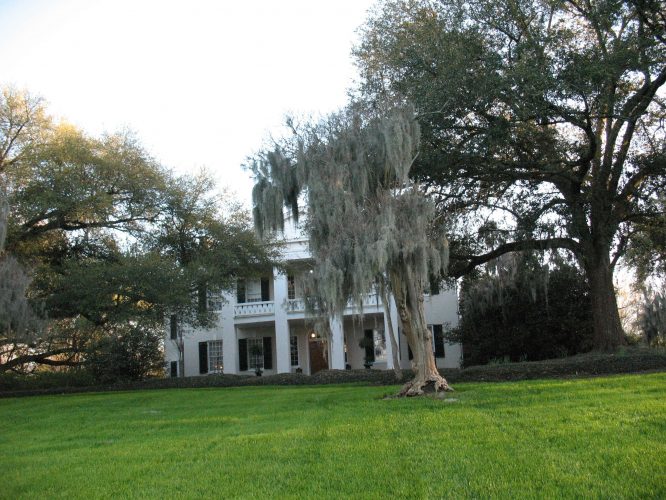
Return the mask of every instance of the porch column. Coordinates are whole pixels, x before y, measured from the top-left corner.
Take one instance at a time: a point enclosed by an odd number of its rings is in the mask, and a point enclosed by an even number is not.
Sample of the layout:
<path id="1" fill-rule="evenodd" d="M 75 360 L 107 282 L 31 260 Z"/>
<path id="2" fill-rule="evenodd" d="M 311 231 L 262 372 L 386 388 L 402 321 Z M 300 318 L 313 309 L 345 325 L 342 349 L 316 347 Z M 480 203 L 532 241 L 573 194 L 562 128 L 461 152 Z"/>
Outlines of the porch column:
<path id="1" fill-rule="evenodd" d="M 238 364 L 238 344 L 234 313 L 235 296 L 223 305 L 222 311 L 220 317 L 220 321 L 222 330 L 223 348 L 223 372 L 226 374 L 237 374 L 239 369 Z"/>
<path id="2" fill-rule="evenodd" d="M 344 335 L 341 316 L 331 316 L 329 319 L 329 325 L 331 333 L 331 338 L 329 339 L 330 349 L 330 368 L 332 369 L 345 370 L 344 341 Z"/>
<path id="3" fill-rule="evenodd" d="M 288 292 L 287 276 L 278 272 L 275 268 L 273 275 L 274 281 L 274 306 L 276 354 L 276 363 L 277 373 L 289 373 L 291 370 L 290 347 L 290 338 L 288 320 L 286 307 Z"/>
<path id="4" fill-rule="evenodd" d="M 398 334 L 398 316 L 397 307 L 394 299 L 392 295 L 389 295 L 389 305 L 388 303 L 389 317 L 384 312 L 384 330 L 387 353 L 387 369 L 394 369 L 393 356 L 393 351 L 391 339 L 390 337 L 391 333 L 388 322 L 389 322 L 389 318 L 392 324 L 396 342 L 398 346 L 398 360 L 400 361 L 399 343 Z"/>

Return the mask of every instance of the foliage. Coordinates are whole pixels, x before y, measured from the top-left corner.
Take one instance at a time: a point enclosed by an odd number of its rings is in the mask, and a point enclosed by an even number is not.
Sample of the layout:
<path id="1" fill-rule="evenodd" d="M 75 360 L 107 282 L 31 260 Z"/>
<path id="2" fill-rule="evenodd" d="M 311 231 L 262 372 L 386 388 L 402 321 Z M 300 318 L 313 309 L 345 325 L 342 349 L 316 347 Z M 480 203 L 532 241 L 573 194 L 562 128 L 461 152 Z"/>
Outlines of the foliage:
<path id="1" fill-rule="evenodd" d="M 412 385 L 404 389 L 406 393 L 420 394 L 423 386 L 431 381 L 437 389 L 447 388 L 446 382 L 437 374 L 432 348 L 431 334 L 427 327 L 423 310 L 423 291 L 432 276 L 438 276 L 447 268 L 448 244 L 435 217 L 434 206 L 408 178 L 419 140 L 419 128 L 409 107 L 396 108 L 381 116 L 362 115 L 351 107 L 322 121 L 296 126 L 291 121 L 293 135 L 270 150 L 259 154 L 251 166 L 256 178 L 253 194 L 255 223 L 260 232 L 282 229 L 284 219 L 282 207 L 290 208 L 294 217 L 299 215 L 299 197 L 305 198 L 309 244 L 315 263 L 311 276 L 314 293 L 308 304 L 310 312 L 320 315 L 340 316 L 350 298 L 359 304 L 373 286 L 390 289 L 396 300 L 403 332 L 414 354 L 417 375 Z"/>
<path id="2" fill-rule="evenodd" d="M 3 336 L 0 354 L 0 370 L 31 371 L 38 365 L 75 366 L 89 358 L 105 363 L 138 337 L 127 337 L 130 324 L 141 331 L 145 342 L 162 328 L 166 314 L 177 314 L 181 321 L 197 326 L 210 326 L 216 319 L 207 309 L 208 295 L 231 289 L 237 276 L 244 272 L 257 274 L 275 261 L 274 247 L 261 242 L 253 235 L 249 218 L 238 206 L 212 194 L 215 186 L 205 172 L 197 176 L 175 176 L 151 157 L 132 133 L 123 132 L 92 137 L 70 125 L 51 121 L 39 99 L 12 89 L 4 89 L 0 103 L 0 232 L 9 256 L 1 256 L 0 272 L 5 273 L 11 264 L 15 281 L 0 283 L 0 301 L 27 304 L 27 299 L 47 316 L 47 323 L 27 340 L 19 327 Z M 127 378 L 137 378 L 133 360 L 126 359 Z M 148 341 L 150 347 L 158 354 L 159 345 Z"/>
<path id="3" fill-rule="evenodd" d="M 666 346 L 666 296 L 664 292 L 650 293 L 646 292 L 639 320 L 641 329 L 646 343 L 651 346 Z"/>
<path id="4" fill-rule="evenodd" d="M 10 169 L 15 170 L 21 167 L 22 160 L 31 154 L 35 144 L 41 144 L 49 133 L 52 125 L 51 119 L 46 113 L 42 99 L 10 86 L 1 86 L 0 91 L 0 176 Z"/>
<path id="5" fill-rule="evenodd" d="M 592 344 L 592 325 L 589 316 L 589 289 L 582 274 L 574 267 L 563 263 L 551 269 L 546 265 L 540 265 L 534 258 L 529 259 L 512 254 L 507 254 L 498 260 L 501 267 L 496 273 L 464 278 L 460 296 L 460 323 L 455 333 L 456 340 L 463 343 L 465 366 L 483 364 L 499 359 L 508 359 L 512 361 L 546 359 L 573 355 L 591 350 Z"/>
<path id="6" fill-rule="evenodd" d="M 576 257 L 590 284 L 596 349 L 613 349 L 624 341 L 612 283 L 613 269 L 630 242 L 664 214 L 658 197 L 666 188 L 663 85 L 666 80 L 666 28 L 662 2 L 638 1 L 512 1 L 507 4 L 484 0 L 469 1 L 389 0 L 382 2 L 364 26 L 362 41 L 355 52 L 362 78 L 358 96 L 367 109 L 382 109 L 408 99 L 415 106 L 422 132 L 421 150 L 412 173 L 437 200 L 439 212 L 446 214 L 452 240 L 451 273 L 459 276 L 502 254 L 522 250 L 565 249 Z M 488 240 L 479 231 L 489 219 L 498 224 L 494 233 L 502 237 Z"/>
<path id="7" fill-rule="evenodd" d="M 0 374 L 0 398 L 33 396 L 38 395 L 89 392 L 166 389 L 216 388 L 254 386 L 309 386 L 339 384 L 358 384 L 390 386 L 408 381 L 415 374 L 410 370 L 405 370 L 399 379 L 387 370 L 322 370 L 311 376 L 300 373 L 286 373 L 257 377 L 247 375 L 219 374 L 190 377 L 151 377 L 136 381 L 123 380 L 111 384 L 99 385 L 88 371 L 81 367 L 56 372 L 50 371 L 36 371 L 27 375 L 8 372 Z M 504 382 L 543 379 L 566 379 L 617 374 L 639 373 L 649 371 L 666 371 L 666 350 L 641 347 L 627 347 L 614 354 L 592 352 L 569 357 L 537 361 L 510 362 L 471 366 L 461 369 L 445 369 L 439 370 L 447 380 L 454 383 L 467 382 Z"/>
<path id="8" fill-rule="evenodd" d="M 158 373 L 162 371 L 164 364 L 161 346 L 163 335 L 163 329 L 146 327 L 139 325 L 126 324 L 122 327 L 115 327 L 110 335 L 106 335 L 89 347 L 85 357 L 85 364 L 97 383 L 106 384 L 121 381 L 141 380 L 152 374 Z"/>
<path id="9" fill-rule="evenodd" d="M 30 284 L 30 278 L 23 267 L 13 256 L 0 254 L 0 346 L 4 345 L 8 338 L 21 338 L 28 342 L 40 325 L 40 321 L 27 299 L 28 288 Z M 4 347 L 0 347 L 0 356 L 5 355 Z"/>
<path id="10" fill-rule="evenodd" d="M 262 241 L 257 238 L 248 214 L 236 203 L 222 195 L 215 194 L 215 184 L 207 173 L 201 172 L 196 176 L 171 179 L 165 191 L 162 210 L 144 240 L 145 248 L 178 268 L 196 300 L 195 308 L 171 307 L 184 321 L 194 325 L 209 326 L 216 318 L 210 315 L 207 306 L 208 297 L 232 290 L 235 286 L 237 277 L 258 277 L 272 271 L 279 258 L 278 247 L 268 241 Z"/>
<path id="11" fill-rule="evenodd" d="M 653 218 L 635 229 L 629 241 L 626 258 L 627 263 L 636 271 L 637 284 L 643 284 L 651 278 L 666 278 L 666 194 L 662 193 L 658 195 L 658 206 L 662 216 Z"/>
<path id="12" fill-rule="evenodd" d="M 32 392 L 34 394 L 55 393 L 61 393 L 75 387 L 80 390 L 94 386 L 95 381 L 90 372 L 82 368 L 56 371 L 52 370 L 45 370 L 35 371 L 28 375 L 17 373 L 11 371 L 0 373 L 0 391 L 7 391 L 12 394 L 28 394 Z"/>
<path id="13" fill-rule="evenodd" d="M 519 491 L 528 497 L 566 498 L 581 496 L 660 498 L 666 496 L 666 486 L 659 472 L 663 459 L 665 433 L 663 423 L 666 375 L 656 374 L 570 380 L 534 381 L 505 384 L 461 384 L 453 399 L 381 399 L 389 388 L 349 386 L 173 390 L 74 395 L 0 400 L 0 420 L 3 432 L 0 444 L 6 497 L 44 497 L 56 492 L 67 497 L 124 496 L 169 497 L 180 491 L 184 496 L 203 497 L 213 492 L 222 498 L 289 497 L 346 498 L 395 496 L 400 498 L 483 497 L 511 498 Z M 184 462 L 188 464 L 188 474 L 172 473 Z M 428 467 L 407 467 L 406 463 L 429 463 Z"/>

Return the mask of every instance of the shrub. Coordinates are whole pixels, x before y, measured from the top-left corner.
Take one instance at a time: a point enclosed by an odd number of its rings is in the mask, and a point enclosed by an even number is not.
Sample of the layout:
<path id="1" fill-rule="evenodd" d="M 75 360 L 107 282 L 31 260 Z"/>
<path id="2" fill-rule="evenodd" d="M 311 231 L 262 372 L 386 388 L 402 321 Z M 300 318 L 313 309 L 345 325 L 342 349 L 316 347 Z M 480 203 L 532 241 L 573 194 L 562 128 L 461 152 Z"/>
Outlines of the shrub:
<path id="1" fill-rule="evenodd" d="M 590 297 L 588 287 L 581 273 L 574 267 L 563 264 L 551 270 L 524 259 L 511 262 L 503 272 L 463 282 L 460 300 L 461 322 L 451 335 L 452 339 L 463 342 L 464 366 L 484 364 L 493 361 L 532 361 L 570 356 L 589 351 L 592 345 L 592 326 L 590 312 Z"/>
<path id="2" fill-rule="evenodd" d="M 129 325 L 113 335 L 103 338 L 91 347 L 86 357 L 85 365 L 97 382 L 101 384 L 108 384 L 123 381 L 137 381 L 145 379 L 148 375 L 161 371 L 163 364 L 163 356 L 160 348 L 162 331 L 151 329 L 145 329 L 138 326 Z"/>

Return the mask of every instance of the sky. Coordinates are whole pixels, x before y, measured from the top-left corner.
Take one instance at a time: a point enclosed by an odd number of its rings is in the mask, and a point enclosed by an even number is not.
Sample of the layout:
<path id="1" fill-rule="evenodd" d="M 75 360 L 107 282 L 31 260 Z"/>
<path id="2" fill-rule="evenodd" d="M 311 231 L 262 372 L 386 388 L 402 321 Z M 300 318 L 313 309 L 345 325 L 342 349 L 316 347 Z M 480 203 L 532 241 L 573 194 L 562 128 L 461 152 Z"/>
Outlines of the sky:
<path id="1" fill-rule="evenodd" d="M 270 133 L 279 129 L 286 113 L 319 115 L 342 107 L 356 74 L 350 53 L 373 0 L 256 0 L 228 1 L 180 0 L 0 0 L 0 84 L 11 84 L 44 98 L 52 115 L 76 125 L 93 135 L 125 129 L 133 130 L 149 152 L 163 164 L 180 172 L 196 172 L 203 166 L 213 174 L 221 187 L 228 186 L 247 207 L 250 203 L 251 177 L 240 167 L 246 157 L 259 149 Z"/>

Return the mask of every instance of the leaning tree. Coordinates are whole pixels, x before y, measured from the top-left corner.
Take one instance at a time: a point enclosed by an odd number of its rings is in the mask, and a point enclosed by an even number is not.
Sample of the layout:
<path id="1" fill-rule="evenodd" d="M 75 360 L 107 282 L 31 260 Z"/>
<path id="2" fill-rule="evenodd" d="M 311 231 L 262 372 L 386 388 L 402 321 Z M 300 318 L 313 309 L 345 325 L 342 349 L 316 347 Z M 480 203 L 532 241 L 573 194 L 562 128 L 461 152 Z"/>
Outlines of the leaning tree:
<path id="1" fill-rule="evenodd" d="M 372 109 L 405 98 L 415 106 L 422 132 L 421 152 L 411 173 L 438 198 L 438 206 L 451 222 L 451 274 L 462 274 L 505 253 L 521 250 L 563 249 L 574 255 L 590 283 L 595 348 L 610 351 L 624 342 L 613 284 L 613 268 L 638 236 L 648 243 L 663 232 L 664 210 L 659 198 L 666 188 L 665 94 L 666 72 L 666 11 L 662 0 L 511 0 L 503 3 L 489 0 L 385 0 L 367 22 L 356 55 L 362 75 L 360 94 Z M 478 231 L 492 211 L 497 222 L 495 244 L 486 246 Z M 468 244 L 453 247 L 458 240 Z"/>
<path id="2" fill-rule="evenodd" d="M 253 194 L 255 223 L 260 234 L 283 229 L 283 206 L 289 208 L 297 219 L 301 202 L 306 203 L 306 227 L 315 264 L 313 272 L 317 312 L 339 317 L 350 299 L 358 302 L 379 281 L 392 292 L 398 309 L 401 328 L 412 351 L 416 375 L 401 391 L 401 395 L 419 395 L 428 387 L 437 391 L 451 389 L 438 372 L 432 349 L 432 338 L 424 317 L 423 292 L 430 278 L 443 272 L 448 259 L 448 244 L 436 221 L 434 205 L 409 178 L 419 139 L 419 128 L 410 109 L 393 109 L 383 117 L 368 117 L 348 109 L 317 123 L 292 128 L 293 134 L 270 150 L 259 153 L 251 165 L 256 181 Z"/>

